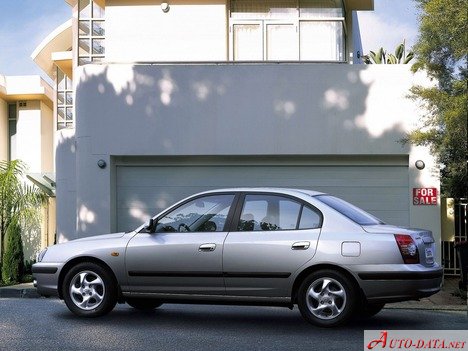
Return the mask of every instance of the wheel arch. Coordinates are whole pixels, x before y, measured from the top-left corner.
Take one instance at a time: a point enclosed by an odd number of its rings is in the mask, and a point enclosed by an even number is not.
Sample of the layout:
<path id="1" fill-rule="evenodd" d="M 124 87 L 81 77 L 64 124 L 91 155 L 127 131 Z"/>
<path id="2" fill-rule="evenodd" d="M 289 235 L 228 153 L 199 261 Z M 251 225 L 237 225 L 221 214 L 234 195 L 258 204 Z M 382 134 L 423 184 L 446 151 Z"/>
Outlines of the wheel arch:
<path id="1" fill-rule="evenodd" d="M 115 275 L 113 271 L 108 264 L 104 261 L 95 257 L 89 256 L 79 256 L 81 257 L 76 257 L 67 262 L 61 270 L 60 273 L 57 286 L 58 294 L 60 299 L 63 299 L 62 288 L 63 282 L 66 275 L 70 269 L 78 264 L 86 262 L 94 263 L 101 266 L 109 272 L 117 288 L 118 292 L 118 299 L 121 300 L 122 296 L 121 288 Z"/>
<path id="2" fill-rule="evenodd" d="M 365 300 L 365 296 L 356 278 L 350 271 L 345 268 L 341 266 L 325 263 L 317 264 L 306 268 L 298 274 L 294 281 L 293 286 L 291 292 L 291 300 L 293 304 L 297 303 L 297 295 L 299 288 L 304 280 L 311 274 L 318 271 L 323 270 L 332 270 L 337 271 L 343 274 L 348 277 L 355 287 L 359 294 L 359 300 L 361 301 Z"/>

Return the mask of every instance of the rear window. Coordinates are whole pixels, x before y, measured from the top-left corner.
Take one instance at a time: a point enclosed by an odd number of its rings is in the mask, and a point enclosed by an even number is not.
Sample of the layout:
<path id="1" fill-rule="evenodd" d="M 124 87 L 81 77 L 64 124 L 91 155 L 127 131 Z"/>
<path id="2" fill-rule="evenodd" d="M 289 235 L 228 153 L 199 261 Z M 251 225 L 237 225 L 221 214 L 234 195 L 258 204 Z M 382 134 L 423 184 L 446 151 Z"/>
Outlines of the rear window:
<path id="1" fill-rule="evenodd" d="M 327 195 L 320 195 L 315 197 L 315 198 L 329 206 L 350 219 L 360 225 L 373 225 L 384 224 L 384 222 L 374 216 L 359 208 L 339 198 L 333 196 Z"/>

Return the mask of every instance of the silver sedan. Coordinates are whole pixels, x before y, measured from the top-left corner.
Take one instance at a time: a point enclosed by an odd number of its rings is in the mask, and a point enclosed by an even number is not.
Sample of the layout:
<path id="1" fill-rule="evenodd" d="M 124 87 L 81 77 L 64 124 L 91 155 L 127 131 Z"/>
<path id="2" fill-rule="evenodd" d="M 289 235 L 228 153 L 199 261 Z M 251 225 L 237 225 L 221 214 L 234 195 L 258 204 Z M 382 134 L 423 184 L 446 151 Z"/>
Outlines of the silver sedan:
<path id="1" fill-rule="evenodd" d="M 370 214 L 334 196 L 307 190 L 275 188 L 237 188 L 210 191 L 194 195 L 179 202 L 152 218 L 144 225 L 130 232 L 90 237 L 52 246 L 42 251 L 33 267 L 33 273 L 38 292 L 45 296 L 56 295 L 63 299 L 70 310 L 77 315 L 87 317 L 101 316 L 111 311 L 117 303 L 126 303 L 137 309 L 154 309 L 165 303 L 203 303 L 248 304 L 292 307 L 297 305 L 303 317 L 316 326 L 329 327 L 344 324 L 354 316 L 369 317 L 379 312 L 385 303 L 416 299 L 429 296 L 439 291 L 442 280 L 442 268 L 434 261 L 435 245 L 432 233 L 426 230 L 402 228 L 386 224 Z"/>

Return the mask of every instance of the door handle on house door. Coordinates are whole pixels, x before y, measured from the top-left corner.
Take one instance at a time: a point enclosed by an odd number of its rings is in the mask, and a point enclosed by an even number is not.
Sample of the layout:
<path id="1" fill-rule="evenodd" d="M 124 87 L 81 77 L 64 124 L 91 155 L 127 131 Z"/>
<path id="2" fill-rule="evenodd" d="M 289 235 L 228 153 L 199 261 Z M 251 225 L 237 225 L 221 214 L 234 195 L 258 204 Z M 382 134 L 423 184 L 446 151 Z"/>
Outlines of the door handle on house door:
<path id="1" fill-rule="evenodd" d="M 199 246 L 199 251 L 202 252 L 207 252 L 214 251 L 216 247 L 216 244 L 212 243 L 206 243 L 208 244 L 203 244 Z"/>
<path id="2" fill-rule="evenodd" d="M 307 250 L 310 246 L 310 242 L 308 241 L 299 241 L 301 242 L 296 242 L 292 244 L 292 250 Z"/>

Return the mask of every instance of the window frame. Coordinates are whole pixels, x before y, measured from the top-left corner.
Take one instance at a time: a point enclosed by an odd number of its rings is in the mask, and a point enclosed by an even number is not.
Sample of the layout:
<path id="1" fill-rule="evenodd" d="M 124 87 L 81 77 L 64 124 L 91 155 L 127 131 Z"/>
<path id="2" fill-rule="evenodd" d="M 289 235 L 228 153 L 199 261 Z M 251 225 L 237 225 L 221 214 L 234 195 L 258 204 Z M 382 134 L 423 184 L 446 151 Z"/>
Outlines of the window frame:
<path id="1" fill-rule="evenodd" d="M 315 206 L 306 201 L 291 195 L 277 192 L 258 192 L 241 192 L 238 200 L 235 212 L 233 216 L 231 225 L 228 232 L 247 233 L 273 233 L 278 232 L 297 231 L 301 231 L 321 229 L 323 225 L 324 216 L 322 212 Z M 260 230 L 246 231 L 242 231 L 238 230 L 238 226 L 240 221 L 240 217 L 244 206 L 246 195 L 255 195 L 276 196 L 291 200 L 300 204 L 301 206 L 299 212 L 295 229 L 283 229 L 271 231 Z M 319 225 L 315 228 L 307 228 L 299 229 L 300 222 L 304 206 L 309 208 L 318 214 L 320 218 Z"/>
<path id="2" fill-rule="evenodd" d="M 105 22 L 105 8 L 100 8 L 100 6 L 96 4 L 94 0 L 86 0 L 90 7 L 90 15 L 85 17 L 82 16 L 79 6 L 79 0 L 78 1 L 78 5 L 77 36 L 76 40 L 77 50 L 76 49 L 77 66 L 80 66 L 92 63 L 104 61 L 105 57 L 105 43 L 106 35 Z M 93 44 L 94 40 L 99 40 L 104 43 L 103 47 L 104 51 L 103 53 L 93 53 Z M 80 55 L 80 40 L 87 40 L 89 43 L 89 52 Z M 93 25 L 98 22 L 103 24 L 104 31 L 103 35 L 94 34 Z M 80 23 L 87 23 L 89 30 L 89 34 L 80 34 Z M 102 11 L 103 17 L 95 17 L 94 12 L 94 8 L 95 6 L 99 7 Z M 85 60 L 84 63 L 80 61 Z"/>
<path id="3" fill-rule="evenodd" d="M 308 16 L 301 17 L 300 4 L 300 0 L 296 0 L 296 13 L 292 14 L 288 17 L 269 18 L 249 16 L 245 18 L 235 17 L 232 16 L 231 5 L 231 0 L 228 2 L 228 23 L 229 39 L 228 56 L 230 61 L 237 62 L 310 62 L 322 62 L 345 63 L 347 62 L 347 43 L 346 6 L 345 1 L 342 2 L 343 16 L 335 17 L 330 17 Z M 301 33 L 300 28 L 301 22 L 336 22 L 341 23 L 343 36 L 342 45 L 342 60 L 302 60 L 301 55 Z M 267 54 L 268 49 L 267 46 L 268 41 L 266 27 L 270 24 L 290 24 L 295 26 L 296 34 L 297 60 L 267 60 Z M 244 60 L 238 61 L 234 59 L 234 25 L 238 25 L 240 24 L 260 24 L 262 31 L 262 46 L 263 58 L 259 61 L 254 61 Z"/>

